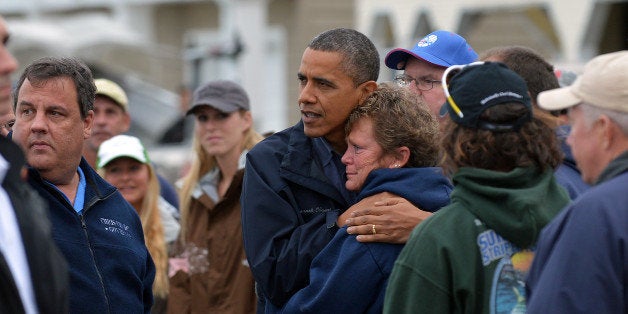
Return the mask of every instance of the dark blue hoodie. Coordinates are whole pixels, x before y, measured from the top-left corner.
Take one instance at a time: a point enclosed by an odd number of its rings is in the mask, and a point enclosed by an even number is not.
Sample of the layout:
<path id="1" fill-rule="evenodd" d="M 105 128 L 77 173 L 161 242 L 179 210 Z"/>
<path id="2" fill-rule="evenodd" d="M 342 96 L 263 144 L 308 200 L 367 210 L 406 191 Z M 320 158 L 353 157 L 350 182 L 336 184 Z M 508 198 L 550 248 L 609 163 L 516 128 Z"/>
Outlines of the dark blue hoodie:
<path id="1" fill-rule="evenodd" d="M 266 305 L 266 313 L 382 313 L 384 296 L 388 279 L 395 261 L 403 246 L 402 244 L 375 243 L 362 243 L 357 241 L 355 235 L 348 234 L 345 226 L 339 230 L 331 241 L 314 259 L 311 264 L 309 285 L 299 291 L 280 309 L 273 306 L 269 301 Z M 439 168 L 403 168 L 401 169 L 379 169 L 371 171 L 358 197 L 358 201 L 366 197 L 385 191 L 401 196 L 423 210 L 433 212 L 448 204 L 452 185 Z"/>
<path id="2" fill-rule="evenodd" d="M 566 141 L 571 129 L 569 125 L 564 125 L 557 128 L 556 133 L 561 145 L 561 150 L 563 151 L 564 157 L 562 164 L 558 167 L 554 173 L 556 179 L 559 185 L 566 189 L 572 201 L 576 198 L 590 187 L 589 185 L 582 181 L 580 172 L 577 167 L 570 148 L 567 144 Z"/>
<path id="3" fill-rule="evenodd" d="M 155 274 L 155 267 L 145 245 L 141 223 L 138 215 L 117 190 L 103 179 L 82 159 L 79 167 L 84 172 L 86 183 L 83 213 L 78 214 L 62 193 L 43 180 L 37 170 L 30 167 L 28 181 L 49 204 L 49 215 L 52 226 L 52 237 L 68 262 L 70 278 L 70 313 L 149 313 L 153 302 L 152 287 Z"/>

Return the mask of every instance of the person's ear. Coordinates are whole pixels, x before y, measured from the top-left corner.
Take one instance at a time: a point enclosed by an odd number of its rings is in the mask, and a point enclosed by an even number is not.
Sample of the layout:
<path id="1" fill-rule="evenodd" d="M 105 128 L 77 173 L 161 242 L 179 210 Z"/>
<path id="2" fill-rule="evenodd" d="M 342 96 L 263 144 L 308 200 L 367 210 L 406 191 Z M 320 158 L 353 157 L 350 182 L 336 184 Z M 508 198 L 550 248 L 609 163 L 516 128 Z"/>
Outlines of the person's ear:
<path id="1" fill-rule="evenodd" d="M 127 132 L 130 128 L 131 122 L 131 118 L 129 113 L 128 112 L 124 112 L 124 116 L 122 121 L 123 125 L 123 129 L 122 133 Z"/>
<path id="2" fill-rule="evenodd" d="M 359 86 L 361 92 L 361 96 L 360 103 L 362 103 L 372 92 L 376 90 L 378 86 L 377 82 L 373 81 L 366 81 Z"/>
<path id="3" fill-rule="evenodd" d="M 253 123 L 253 119 L 252 116 L 251 111 L 243 111 L 242 114 L 242 118 L 244 122 L 245 126 L 246 131 L 247 130 L 251 128 Z"/>
<path id="4" fill-rule="evenodd" d="M 618 136 L 624 137 L 622 131 L 613 120 L 612 120 L 606 115 L 600 115 L 595 123 L 599 133 L 599 140 L 602 147 L 605 150 L 611 149 L 614 145 L 614 141 L 618 139 Z"/>
<path id="5" fill-rule="evenodd" d="M 83 131 L 84 133 L 84 139 L 88 139 L 91 136 L 93 123 L 94 112 L 93 110 L 89 110 L 86 115 L 85 119 L 83 119 L 84 127 Z"/>
<path id="6" fill-rule="evenodd" d="M 408 147 L 404 146 L 403 146 L 396 149 L 395 150 L 395 154 L 393 155 L 393 159 L 390 165 L 389 164 L 389 168 L 400 168 L 405 166 L 408 162 L 410 154 L 410 151 Z"/>

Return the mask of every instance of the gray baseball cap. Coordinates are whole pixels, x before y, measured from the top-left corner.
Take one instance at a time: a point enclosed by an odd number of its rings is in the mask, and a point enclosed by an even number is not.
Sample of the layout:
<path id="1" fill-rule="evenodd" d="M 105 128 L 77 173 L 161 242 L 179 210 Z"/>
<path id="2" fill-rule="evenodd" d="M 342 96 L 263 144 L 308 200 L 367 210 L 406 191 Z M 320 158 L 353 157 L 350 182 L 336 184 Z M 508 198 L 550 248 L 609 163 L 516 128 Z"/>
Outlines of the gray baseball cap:
<path id="1" fill-rule="evenodd" d="M 241 109 L 250 111 L 249 98 L 245 90 L 238 84 L 234 82 L 225 80 L 218 80 L 210 82 L 199 87 L 194 91 L 192 101 L 191 108 L 187 111 L 186 115 L 192 114 L 201 106 L 207 106 L 212 107 L 224 113 L 230 113 Z"/>

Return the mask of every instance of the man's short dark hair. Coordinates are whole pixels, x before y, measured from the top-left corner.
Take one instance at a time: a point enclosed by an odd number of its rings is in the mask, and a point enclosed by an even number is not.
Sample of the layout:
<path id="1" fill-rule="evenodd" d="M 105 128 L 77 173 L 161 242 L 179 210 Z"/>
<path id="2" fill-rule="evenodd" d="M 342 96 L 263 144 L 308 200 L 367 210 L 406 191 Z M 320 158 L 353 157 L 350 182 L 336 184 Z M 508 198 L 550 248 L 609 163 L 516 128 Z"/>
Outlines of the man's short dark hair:
<path id="1" fill-rule="evenodd" d="M 48 57 L 44 57 L 33 62 L 25 69 L 19 79 L 16 87 L 13 92 L 13 105 L 15 110 L 17 106 L 17 102 L 19 91 L 25 80 L 28 79 L 31 85 L 35 86 L 43 84 L 51 79 L 66 77 L 71 79 L 76 86 L 78 101 L 81 117 L 85 118 L 88 112 L 93 109 L 95 97 L 96 89 L 91 71 L 87 65 L 79 59 L 67 57 L 62 58 Z"/>
<path id="2" fill-rule="evenodd" d="M 342 63 L 343 70 L 352 78 L 356 86 L 367 81 L 377 81 L 380 69 L 380 63 L 379 54 L 373 42 L 365 35 L 353 29 L 341 28 L 336 28 L 324 32 L 318 35 L 312 40 L 308 46 L 311 49 L 321 51 L 341 53 L 344 57 Z"/>

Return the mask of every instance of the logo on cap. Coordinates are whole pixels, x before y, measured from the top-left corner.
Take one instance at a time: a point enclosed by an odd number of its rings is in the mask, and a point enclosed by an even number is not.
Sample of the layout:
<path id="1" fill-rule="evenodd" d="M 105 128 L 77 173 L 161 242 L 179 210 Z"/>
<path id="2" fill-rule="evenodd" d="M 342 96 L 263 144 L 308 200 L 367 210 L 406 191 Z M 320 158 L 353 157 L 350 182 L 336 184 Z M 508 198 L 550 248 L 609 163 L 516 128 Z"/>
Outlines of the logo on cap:
<path id="1" fill-rule="evenodd" d="M 418 47 L 426 47 L 431 45 L 436 42 L 438 38 L 437 35 L 432 34 L 430 35 L 429 35 L 420 40 L 417 44 Z"/>

